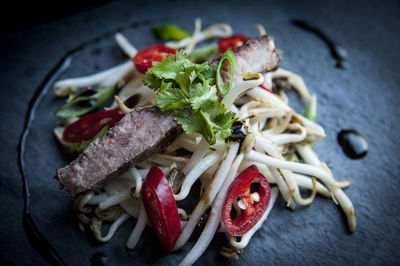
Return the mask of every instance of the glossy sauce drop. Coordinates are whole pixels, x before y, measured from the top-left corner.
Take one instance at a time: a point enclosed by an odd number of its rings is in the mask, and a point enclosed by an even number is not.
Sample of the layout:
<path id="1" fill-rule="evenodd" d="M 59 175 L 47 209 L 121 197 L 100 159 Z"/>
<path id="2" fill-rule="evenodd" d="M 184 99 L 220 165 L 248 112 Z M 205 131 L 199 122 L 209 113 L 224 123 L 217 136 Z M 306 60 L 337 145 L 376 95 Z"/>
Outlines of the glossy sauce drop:
<path id="1" fill-rule="evenodd" d="M 368 143 L 365 137 L 358 132 L 354 130 L 343 130 L 339 132 L 338 137 L 338 141 L 344 152 L 347 156 L 353 159 L 357 159 L 362 158 L 366 156 L 368 152 Z"/>

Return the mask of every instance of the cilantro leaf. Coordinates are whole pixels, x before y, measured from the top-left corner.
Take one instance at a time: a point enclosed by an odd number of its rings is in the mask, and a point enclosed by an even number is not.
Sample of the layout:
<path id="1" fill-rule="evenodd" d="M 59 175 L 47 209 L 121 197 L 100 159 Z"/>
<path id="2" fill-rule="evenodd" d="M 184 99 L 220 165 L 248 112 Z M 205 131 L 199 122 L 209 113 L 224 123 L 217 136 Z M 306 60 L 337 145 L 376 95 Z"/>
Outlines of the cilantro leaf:
<path id="1" fill-rule="evenodd" d="M 156 104 L 163 111 L 173 111 L 175 121 L 181 125 L 184 131 L 188 134 L 198 133 L 202 134 L 209 144 L 214 144 L 218 135 L 223 140 L 232 135 L 232 124 L 237 121 L 235 113 L 227 111 L 225 107 L 219 99 L 215 83 L 218 78 L 216 76 L 220 68 L 215 65 L 209 66 L 207 62 L 200 64 L 193 63 L 183 51 L 178 51 L 175 56 L 171 55 L 160 62 L 154 62 L 152 68 L 149 68 L 144 77 L 144 84 L 157 91 Z M 222 60 L 234 61 L 228 51 Z M 228 81 L 228 85 L 223 84 L 222 90 L 229 91 L 230 87 Z M 221 94 L 221 88 L 218 88 Z M 231 65 L 232 69 L 235 65 Z"/>
<path id="2" fill-rule="evenodd" d="M 232 134 L 232 127 L 233 123 L 237 121 L 236 114 L 232 112 L 228 112 L 223 104 L 219 102 L 210 103 L 203 105 L 201 109 L 203 113 L 207 116 L 207 118 L 211 123 L 214 132 L 220 134 L 220 139 L 224 140 Z"/>
<path id="3" fill-rule="evenodd" d="M 163 111 L 169 111 L 183 107 L 189 104 L 190 104 L 183 94 L 182 90 L 181 89 L 172 87 L 172 83 L 163 83 L 162 87 L 159 91 L 156 98 L 156 102 L 158 107 Z"/>
<path id="4" fill-rule="evenodd" d="M 198 83 L 193 86 L 192 96 L 190 100 L 190 102 L 194 110 L 198 110 L 204 104 L 210 102 L 217 102 L 218 98 L 216 92 L 216 87 L 214 86 L 210 86 L 206 83 Z"/>
<path id="5" fill-rule="evenodd" d="M 182 90 L 187 97 L 190 91 L 190 86 L 193 81 L 199 76 L 202 71 L 208 67 L 208 65 L 206 62 L 202 64 L 196 64 L 190 61 L 187 56 L 184 52 L 180 50 L 174 55 L 169 55 L 169 57 L 165 59 L 161 62 L 153 62 L 153 66 L 146 73 L 143 81 L 145 85 L 156 90 L 160 89 L 160 80 L 172 81 L 176 83 Z"/>

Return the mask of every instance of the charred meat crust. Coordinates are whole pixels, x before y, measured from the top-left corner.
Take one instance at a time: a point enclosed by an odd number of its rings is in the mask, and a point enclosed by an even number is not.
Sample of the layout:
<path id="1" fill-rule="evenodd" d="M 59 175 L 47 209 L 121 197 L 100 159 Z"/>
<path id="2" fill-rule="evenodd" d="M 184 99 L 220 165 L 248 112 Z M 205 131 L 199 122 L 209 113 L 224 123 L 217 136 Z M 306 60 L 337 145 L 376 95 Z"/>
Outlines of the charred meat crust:
<path id="1" fill-rule="evenodd" d="M 100 188 L 111 179 L 128 168 L 132 164 L 140 162 L 148 158 L 153 154 L 161 151 L 171 143 L 182 130 L 175 122 L 172 114 L 162 112 L 156 107 L 145 107 L 147 108 L 137 109 L 123 117 L 106 135 L 98 138 L 90 144 L 79 157 L 65 167 L 57 170 L 57 177 L 71 195 L 75 195 L 83 192 L 90 191 Z"/>

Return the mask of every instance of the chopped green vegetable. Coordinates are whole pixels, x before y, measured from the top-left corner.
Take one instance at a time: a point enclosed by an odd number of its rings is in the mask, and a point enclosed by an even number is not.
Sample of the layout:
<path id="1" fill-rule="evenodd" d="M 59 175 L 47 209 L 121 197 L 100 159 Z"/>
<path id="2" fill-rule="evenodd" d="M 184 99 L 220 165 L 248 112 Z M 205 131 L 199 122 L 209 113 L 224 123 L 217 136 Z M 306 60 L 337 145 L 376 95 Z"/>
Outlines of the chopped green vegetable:
<path id="1" fill-rule="evenodd" d="M 114 94 L 114 86 L 107 87 L 99 87 L 95 89 L 93 94 L 88 96 L 86 95 L 80 96 L 72 100 L 61 107 L 54 112 L 54 114 L 60 117 L 65 118 L 69 118 L 78 117 L 82 115 L 86 114 L 100 106 L 103 103 L 110 97 Z"/>
<path id="2" fill-rule="evenodd" d="M 235 65 L 236 61 L 235 56 L 231 49 L 227 49 L 225 53 L 222 56 L 219 62 L 217 69 L 217 74 L 216 79 L 217 87 L 219 91 L 219 93 L 223 96 L 227 95 L 232 85 L 234 72 Z M 230 74 L 229 81 L 224 83 L 220 71 L 223 64 L 226 64 L 226 62 L 230 64 L 231 73 Z M 228 66 L 224 65 L 224 68 Z"/>
<path id="3" fill-rule="evenodd" d="M 109 126 L 105 126 L 101 131 L 99 131 L 97 135 L 90 140 L 72 144 L 73 145 L 69 146 L 69 151 L 72 152 L 80 153 L 83 152 L 84 149 L 86 149 L 86 147 L 98 137 L 105 135 L 109 130 Z"/>
<path id="4" fill-rule="evenodd" d="M 190 55 L 191 60 L 196 63 L 201 63 L 207 61 L 210 57 L 212 55 L 217 51 L 218 51 L 218 45 L 215 43 L 207 45 L 206 45 L 200 48 L 195 49 Z"/>
<path id="5" fill-rule="evenodd" d="M 316 120 L 317 106 L 317 97 L 314 93 L 311 97 L 311 98 L 307 105 L 305 110 L 304 117 L 312 121 L 314 121 Z M 311 143 L 310 146 L 312 149 L 314 145 L 314 143 Z"/>
<path id="6" fill-rule="evenodd" d="M 287 161 L 295 162 L 299 162 L 300 161 L 296 153 L 292 153 L 287 159 Z"/>
<path id="7" fill-rule="evenodd" d="M 217 95 L 217 87 L 215 86 L 216 74 L 216 65 L 209 66 L 206 62 L 201 64 L 197 64 L 190 61 L 187 55 L 182 51 L 178 51 L 176 56 L 171 55 L 162 61 L 153 63 L 153 67 L 147 70 L 143 80 L 144 84 L 158 92 L 156 99 L 157 106 L 163 111 L 172 111 L 176 120 L 188 134 L 197 133 L 201 133 L 210 145 L 216 142 L 217 133 L 223 141 L 232 134 L 232 124 L 237 121 L 235 113 L 227 111 L 225 107 L 220 101 Z M 236 61 L 230 54 L 230 60 Z M 227 58 L 226 54 L 223 58 Z M 230 88 L 226 88 L 228 92 Z"/>
<path id="8" fill-rule="evenodd" d="M 317 97 L 314 93 L 311 97 L 311 98 L 307 105 L 305 110 L 304 117 L 312 121 L 314 121 L 316 120 L 317 106 Z"/>
<path id="9" fill-rule="evenodd" d="M 188 32 L 181 28 L 172 24 L 165 24 L 165 25 L 153 27 L 152 29 L 153 31 L 157 36 L 157 37 L 161 38 L 165 40 L 173 40 L 178 41 L 185 38 L 191 36 Z"/>

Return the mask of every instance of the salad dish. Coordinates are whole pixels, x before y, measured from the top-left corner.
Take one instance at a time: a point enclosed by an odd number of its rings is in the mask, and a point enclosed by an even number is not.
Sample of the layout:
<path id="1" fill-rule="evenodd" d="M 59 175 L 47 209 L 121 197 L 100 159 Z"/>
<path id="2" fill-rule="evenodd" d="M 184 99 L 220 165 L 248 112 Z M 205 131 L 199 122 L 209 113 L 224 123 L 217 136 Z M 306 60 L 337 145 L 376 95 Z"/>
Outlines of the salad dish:
<path id="1" fill-rule="evenodd" d="M 62 188 L 75 197 L 74 210 L 78 227 L 102 243 L 110 241 L 122 225 L 129 220 L 132 232 L 126 236 L 126 247 L 134 250 L 147 227 L 153 231 L 167 254 L 181 249 L 192 238 L 194 230 L 202 230 L 191 250 L 182 256 L 180 265 L 190 265 L 196 262 L 206 250 L 216 234 L 226 234 L 226 243 L 218 248 L 221 255 L 229 259 L 240 260 L 240 255 L 260 228 L 268 226 L 267 219 L 276 202 L 281 200 L 296 214 L 296 206 L 309 206 L 318 194 L 330 199 L 341 208 L 345 215 L 349 231 L 354 232 L 356 228 L 356 218 L 353 204 L 343 189 L 349 186 L 350 182 L 336 180 L 332 172 L 313 150 L 314 142 L 325 138 L 325 130 L 316 122 L 317 96 L 309 91 L 301 76 L 279 66 L 282 55 L 273 38 L 260 24 L 255 24 L 260 36 L 250 37 L 236 32 L 227 24 L 214 24 L 202 30 L 201 19 L 196 19 L 193 33 L 188 33 L 177 25 L 169 24 L 154 27 L 153 31 L 164 42 L 137 49 L 134 41 L 119 33 L 115 34 L 116 43 L 128 57 L 127 62 L 88 76 L 58 80 L 53 86 L 55 95 L 66 98 L 65 104 L 53 112 L 59 119 L 53 131 L 60 144 L 76 157 L 69 164 L 57 170 L 56 178 Z M 296 91 L 307 103 L 302 114 L 290 107 L 287 94 L 290 89 Z M 187 202 L 195 202 L 189 208 Z"/>

